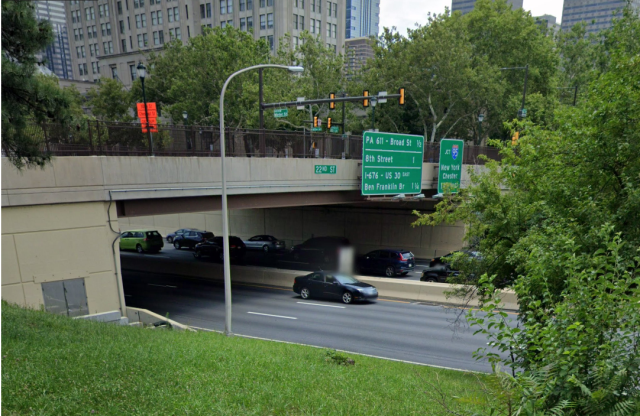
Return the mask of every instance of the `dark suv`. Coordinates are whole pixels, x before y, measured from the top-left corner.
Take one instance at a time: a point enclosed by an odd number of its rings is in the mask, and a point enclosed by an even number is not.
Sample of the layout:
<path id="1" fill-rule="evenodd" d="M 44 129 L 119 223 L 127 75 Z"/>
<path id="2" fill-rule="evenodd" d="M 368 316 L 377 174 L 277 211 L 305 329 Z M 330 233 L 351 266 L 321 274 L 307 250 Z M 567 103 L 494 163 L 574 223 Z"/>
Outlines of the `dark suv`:
<path id="1" fill-rule="evenodd" d="M 457 253 L 461 253 L 464 255 L 458 260 L 466 262 L 472 262 L 476 265 L 475 268 L 479 265 L 482 258 L 481 254 L 478 251 L 462 250 L 460 251 L 452 252 L 445 256 L 435 258 L 431 260 L 429 268 L 424 269 L 420 280 L 428 282 L 446 282 L 449 277 L 459 276 L 460 271 L 453 268 L 450 263 L 453 259 L 453 255 Z M 468 277 L 473 278 L 476 274 L 472 273 Z"/>
<path id="2" fill-rule="evenodd" d="M 358 269 L 361 273 L 367 272 L 384 274 L 388 277 L 393 277 L 399 275 L 405 276 L 411 271 L 413 271 L 415 266 L 414 254 L 407 250 L 397 249 L 384 249 L 372 251 L 359 258 L 357 263 Z"/>
<path id="3" fill-rule="evenodd" d="M 209 239 L 213 239 L 215 235 L 211 232 L 203 231 L 197 231 L 191 230 L 186 232 L 181 236 L 176 236 L 173 241 L 173 245 L 175 249 L 180 249 L 184 247 L 190 248 L 194 248 L 198 244 L 203 242 Z"/>
<path id="4" fill-rule="evenodd" d="M 199 259 L 204 257 L 208 257 L 214 259 L 223 260 L 223 239 L 221 235 L 217 237 L 214 237 L 196 245 L 194 253 L 194 257 Z M 246 251 L 246 247 L 243 241 L 239 238 L 231 235 L 229 238 L 231 259 L 240 259 L 244 257 Z"/>
<path id="5" fill-rule="evenodd" d="M 326 264 L 330 263 L 337 262 L 339 252 L 341 248 L 350 246 L 349 240 L 343 237 L 332 237 L 316 237 L 308 240 L 301 244 L 292 247 L 291 252 L 294 259 L 304 261 L 322 263 Z"/>

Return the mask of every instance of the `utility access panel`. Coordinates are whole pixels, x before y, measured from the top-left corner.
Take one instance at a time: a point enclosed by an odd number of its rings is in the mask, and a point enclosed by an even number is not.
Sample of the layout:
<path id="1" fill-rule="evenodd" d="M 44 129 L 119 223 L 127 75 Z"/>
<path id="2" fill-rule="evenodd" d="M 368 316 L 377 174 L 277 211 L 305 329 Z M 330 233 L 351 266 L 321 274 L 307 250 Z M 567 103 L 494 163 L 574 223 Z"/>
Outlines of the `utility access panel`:
<path id="1" fill-rule="evenodd" d="M 375 132 L 365 132 L 363 138 L 362 175 L 361 191 L 362 195 L 382 195 L 417 194 L 421 193 L 423 158 L 424 149 L 423 142 L 423 136 L 415 135 Z"/>

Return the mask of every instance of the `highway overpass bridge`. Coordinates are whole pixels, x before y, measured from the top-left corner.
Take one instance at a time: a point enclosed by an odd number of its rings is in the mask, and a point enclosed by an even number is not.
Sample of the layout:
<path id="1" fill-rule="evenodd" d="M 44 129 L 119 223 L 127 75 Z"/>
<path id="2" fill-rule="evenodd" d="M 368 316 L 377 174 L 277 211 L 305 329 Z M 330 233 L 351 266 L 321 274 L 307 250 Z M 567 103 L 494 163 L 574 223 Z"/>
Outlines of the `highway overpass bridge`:
<path id="1" fill-rule="evenodd" d="M 125 305 L 120 269 L 120 259 L 117 241 L 118 231 L 137 226 L 151 226 L 165 233 L 186 225 L 220 232 L 219 208 L 221 204 L 220 161 L 219 157 L 163 156 L 59 156 L 43 169 L 18 170 L 2 157 L 2 298 L 23 305 L 77 314 L 97 313 L 118 310 L 124 315 Z M 346 159 L 232 157 L 227 160 L 229 204 L 231 211 L 231 233 L 244 238 L 254 234 L 271 233 L 283 236 L 291 245 L 314 235 L 345 235 L 365 249 L 400 245 L 423 255 L 448 251 L 460 246 L 464 232 L 463 227 L 410 228 L 412 209 L 433 210 L 434 200 L 393 203 L 367 199 L 360 195 L 360 160 Z M 422 188 L 427 197 L 436 193 L 437 163 L 424 163 Z M 337 173 L 333 175 L 317 175 L 314 168 L 318 164 L 336 165 Z M 462 179 L 463 187 L 469 180 L 466 168 Z M 466 166 L 477 170 L 482 166 Z"/>

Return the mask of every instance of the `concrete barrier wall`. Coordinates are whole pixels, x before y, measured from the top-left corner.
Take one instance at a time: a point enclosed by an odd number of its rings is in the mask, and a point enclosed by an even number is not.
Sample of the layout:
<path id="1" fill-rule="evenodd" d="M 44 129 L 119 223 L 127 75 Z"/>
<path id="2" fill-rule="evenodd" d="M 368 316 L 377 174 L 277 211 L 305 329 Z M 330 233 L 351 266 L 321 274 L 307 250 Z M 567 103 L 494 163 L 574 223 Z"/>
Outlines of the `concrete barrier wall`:
<path id="1" fill-rule="evenodd" d="M 445 292 L 453 290 L 455 286 L 442 283 L 431 283 L 396 279 L 356 276 L 361 281 L 374 285 L 378 290 L 380 296 L 405 300 L 427 302 L 440 304 L 459 305 L 460 301 L 455 298 L 449 298 Z M 205 262 L 190 263 L 180 262 L 159 258 L 155 259 L 146 257 L 137 258 L 127 256 L 122 258 L 122 268 L 142 272 L 171 274 L 222 281 L 223 277 L 223 268 L 221 264 Z M 295 276 L 306 275 L 310 272 L 247 266 L 231 266 L 231 282 L 292 288 Z M 517 298 L 513 292 L 505 291 L 502 295 L 505 310 L 518 310 Z M 478 305 L 477 299 L 474 299 L 465 306 L 474 307 Z"/>

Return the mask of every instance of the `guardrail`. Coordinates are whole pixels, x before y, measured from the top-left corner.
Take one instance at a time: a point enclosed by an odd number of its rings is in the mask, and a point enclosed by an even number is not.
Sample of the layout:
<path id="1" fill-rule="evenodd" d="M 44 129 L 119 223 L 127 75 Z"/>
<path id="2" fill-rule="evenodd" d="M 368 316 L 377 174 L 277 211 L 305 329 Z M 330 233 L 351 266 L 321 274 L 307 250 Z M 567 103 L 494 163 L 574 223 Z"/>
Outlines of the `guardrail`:
<path id="1" fill-rule="evenodd" d="M 140 124 L 134 123 L 115 123 L 96 121 L 88 121 L 81 125 L 67 126 L 56 124 L 46 124 L 32 125 L 28 133 L 39 145 L 42 151 L 57 156 L 85 156 L 94 155 L 117 156 L 142 156 L 146 155 L 220 157 L 219 128 L 211 126 L 190 126 L 158 125 L 158 133 L 153 133 L 153 154 L 151 149 L 151 136 L 142 132 Z M 306 131 L 264 130 L 236 129 L 228 128 L 225 133 L 226 140 L 225 155 L 231 157 L 253 157 L 362 159 L 362 136 L 324 133 L 313 133 Z M 496 160 L 500 158 L 497 147 L 467 146 L 465 149 L 463 163 L 477 165 L 485 164 L 478 156 L 483 155 Z M 424 162 L 439 163 L 439 143 L 425 142 Z"/>

